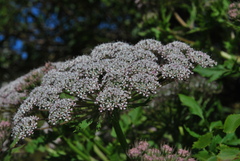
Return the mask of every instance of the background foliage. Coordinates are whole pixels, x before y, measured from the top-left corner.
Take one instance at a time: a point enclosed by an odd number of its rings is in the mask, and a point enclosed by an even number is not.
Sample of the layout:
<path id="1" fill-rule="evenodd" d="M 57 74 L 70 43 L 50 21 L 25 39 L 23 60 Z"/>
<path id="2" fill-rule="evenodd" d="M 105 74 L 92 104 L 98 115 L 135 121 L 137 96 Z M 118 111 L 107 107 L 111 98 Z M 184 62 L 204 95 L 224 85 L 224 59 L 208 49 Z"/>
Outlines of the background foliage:
<path id="1" fill-rule="evenodd" d="M 121 117 L 121 125 L 130 145 L 138 140 L 147 140 L 154 146 L 166 142 L 177 147 L 185 147 L 191 149 L 193 153 L 199 160 L 216 159 L 222 160 L 239 158 L 240 135 L 239 124 L 240 100 L 240 17 L 232 18 L 229 14 L 229 6 L 232 2 L 228 0 L 173 0 L 169 1 L 161 0 L 87 0 L 83 1 L 73 0 L 52 0 L 48 1 L 38 0 L 0 0 L 0 85 L 16 78 L 32 69 L 43 65 L 47 62 L 63 61 L 81 54 L 89 53 L 93 47 L 101 43 L 113 41 L 122 41 L 130 43 L 137 43 L 140 39 L 153 38 L 158 40 L 165 44 L 177 40 L 185 42 L 197 49 L 208 53 L 214 60 L 218 61 L 218 65 L 210 69 L 203 69 L 199 67 L 195 68 L 196 76 L 185 82 L 176 82 L 160 89 L 148 106 L 143 108 L 138 108 L 125 113 Z M 115 132 L 107 121 L 103 121 L 104 126 L 99 127 L 98 135 L 87 126 L 87 122 L 78 125 L 79 131 L 69 132 L 77 127 L 66 126 L 56 127 L 46 135 L 41 130 L 32 138 L 25 141 L 23 145 L 16 150 L 11 152 L 17 159 L 29 160 L 38 156 L 39 160 L 116 160 L 116 158 L 126 159 L 121 150 L 116 138 Z M 61 142 L 52 142 L 61 136 Z M 235 126 L 229 125 L 229 121 L 236 122 Z"/>

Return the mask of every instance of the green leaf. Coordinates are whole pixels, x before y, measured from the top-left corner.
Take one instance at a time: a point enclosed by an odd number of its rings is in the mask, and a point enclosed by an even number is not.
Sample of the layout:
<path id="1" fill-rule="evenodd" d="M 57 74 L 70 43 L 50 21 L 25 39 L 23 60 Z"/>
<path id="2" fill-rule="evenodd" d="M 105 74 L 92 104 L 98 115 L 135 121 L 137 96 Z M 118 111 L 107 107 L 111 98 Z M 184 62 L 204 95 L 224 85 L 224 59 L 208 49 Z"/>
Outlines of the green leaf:
<path id="1" fill-rule="evenodd" d="M 99 159 L 100 157 L 102 161 L 108 161 L 108 159 L 104 153 L 95 145 L 93 147 L 94 152 L 99 156 Z"/>
<path id="2" fill-rule="evenodd" d="M 198 103 L 191 97 L 181 94 L 179 94 L 180 102 L 181 100 L 182 104 L 188 107 L 190 112 L 192 113 L 190 114 L 196 115 L 203 119 L 204 119 L 202 110 Z"/>
<path id="3" fill-rule="evenodd" d="M 12 153 L 19 153 L 21 149 L 25 146 L 25 145 L 25 144 L 12 149 Z"/>
<path id="4" fill-rule="evenodd" d="M 137 107 L 139 108 L 136 108 L 130 111 L 128 114 L 131 119 L 131 120 L 134 125 L 138 125 L 141 124 L 147 119 L 146 116 L 143 115 L 143 108 L 141 107 Z"/>
<path id="5" fill-rule="evenodd" d="M 77 125 L 82 129 L 87 129 L 85 128 L 89 127 L 89 125 L 93 122 L 86 121 L 88 120 L 83 120 L 82 122 Z"/>
<path id="6" fill-rule="evenodd" d="M 232 60 L 226 60 L 228 61 L 224 61 L 224 66 L 228 69 L 233 70 L 235 62 Z M 236 58 L 235 57 L 235 59 L 236 59 Z"/>
<path id="7" fill-rule="evenodd" d="M 227 160 L 225 161 L 230 160 L 228 161 L 233 160 L 240 159 L 240 150 L 236 148 L 229 148 L 227 149 L 221 150 L 219 154 L 217 156 L 218 160 Z"/>
<path id="8" fill-rule="evenodd" d="M 222 137 L 220 135 L 216 135 L 215 137 L 214 135 L 211 141 L 211 144 L 209 146 L 210 151 L 213 152 L 217 152 L 217 147 L 222 141 Z"/>
<path id="9" fill-rule="evenodd" d="M 205 150 L 200 151 L 197 155 L 196 153 L 194 156 L 194 157 L 201 161 L 217 161 L 217 159 L 215 155 L 214 157 L 211 153 L 210 155 L 209 152 Z"/>
<path id="10" fill-rule="evenodd" d="M 129 128 L 131 124 L 131 120 L 129 116 L 125 114 L 126 115 L 122 115 L 121 118 L 120 122 L 119 122 L 123 132 L 126 132 Z"/>
<path id="11" fill-rule="evenodd" d="M 209 129 L 211 131 L 216 128 L 222 128 L 223 124 L 222 125 L 222 121 L 218 120 L 220 121 L 211 122 Z"/>
<path id="12" fill-rule="evenodd" d="M 71 140 L 64 137 L 63 138 L 66 142 L 68 144 L 68 148 L 69 148 L 75 152 L 77 154 L 83 159 L 86 160 L 91 160 L 87 154 L 83 151 L 81 150 L 72 143 Z"/>
<path id="13" fill-rule="evenodd" d="M 230 140 L 231 141 L 234 141 L 235 143 L 235 140 L 237 144 L 237 140 L 238 138 L 235 133 L 227 133 L 222 140 L 222 143 L 225 144 L 229 145 Z"/>
<path id="14" fill-rule="evenodd" d="M 208 157 L 207 161 L 217 161 L 217 157 L 215 156 L 213 156 L 209 158 Z"/>
<path id="15" fill-rule="evenodd" d="M 116 138 L 117 136 L 115 131 L 114 128 L 112 128 L 111 133 L 110 133 L 112 137 Z"/>
<path id="16" fill-rule="evenodd" d="M 199 141 L 194 142 L 193 147 L 193 148 L 197 149 L 201 149 L 204 148 L 210 144 L 213 136 L 212 133 L 208 133 L 206 134 L 201 136 L 198 140 Z"/>
<path id="17" fill-rule="evenodd" d="M 189 128 L 184 125 L 184 129 L 192 136 L 196 138 L 198 138 L 202 135 L 200 135 L 191 130 L 189 129 L 191 128 Z"/>
<path id="18" fill-rule="evenodd" d="M 218 79 L 225 75 L 225 74 L 229 72 L 229 71 L 225 69 L 222 65 L 219 65 L 219 66 L 211 68 L 203 68 L 199 66 L 196 67 L 196 69 L 195 67 L 193 71 L 196 72 L 205 77 L 209 77 L 210 78 L 209 80 L 210 82 Z"/>
<path id="19" fill-rule="evenodd" d="M 193 28 L 194 23 L 197 17 L 197 8 L 195 4 L 193 2 L 191 5 L 191 8 L 189 8 L 190 16 L 189 21 L 188 19 L 187 23 L 190 28 Z"/>
<path id="20" fill-rule="evenodd" d="M 161 32 L 159 29 L 155 28 L 151 28 L 151 30 L 155 35 L 156 39 L 159 39 L 159 34 L 160 36 Z"/>
<path id="21" fill-rule="evenodd" d="M 40 144 L 44 142 L 44 136 L 41 136 L 33 140 L 32 139 L 28 139 L 28 142 L 26 146 L 25 145 L 25 150 L 29 153 L 33 153 L 37 150 L 38 150 Z"/>
<path id="22" fill-rule="evenodd" d="M 20 139 L 14 139 L 12 143 L 10 144 L 10 148 L 14 148 L 17 144 Z"/>
<path id="23" fill-rule="evenodd" d="M 29 142 L 25 147 L 25 151 L 32 154 L 33 153 L 37 150 L 38 147 L 36 143 L 34 142 Z"/>
<path id="24" fill-rule="evenodd" d="M 231 114 L 233 115 L 229 115 L 226 119 L 224 123 L 224 130 L 222 130 L 226 133 L 232 133 L 236 131 L 236 130 L 240 125 L 240 114 Z"/>
<path id="25" fill-rule="evenodd" d="M 240 145 L 240 139 L 234 139 L 227 142 L 228 145 L 232 145 L 235 146 Z"/>

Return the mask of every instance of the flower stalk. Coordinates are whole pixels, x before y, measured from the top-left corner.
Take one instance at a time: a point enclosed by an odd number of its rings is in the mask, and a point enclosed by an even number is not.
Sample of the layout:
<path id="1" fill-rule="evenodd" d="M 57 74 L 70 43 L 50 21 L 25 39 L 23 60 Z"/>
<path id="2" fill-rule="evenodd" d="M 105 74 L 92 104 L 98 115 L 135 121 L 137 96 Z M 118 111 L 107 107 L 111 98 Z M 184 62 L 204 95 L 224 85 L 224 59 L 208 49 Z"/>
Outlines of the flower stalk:
<path id="1" fill-rule="evenodd" d="M 127 143 L 126 138 L 119 123 L 120 118 L 120 114 L 118 110 L 114 110 L 112 113 L 111 121 L 114 129 L 117 136 L 117 138 L 125 154 L 127 154 L 127 152 L 129 148 Z M 128 155 L 125 156 L 127 157 L 126 160 L 129 161 L 131 160 Z"/>
<path id="2" fill-rule="evenodd" d="M 119 123 L 120 118 L 119 111 L 115 110 L 114 110 L 111 118 L 112 124 L 114 128 L 116 134 L 119 142 L 120 142 L 122 148 L 124 152 L 127 152 L 128 148 L 128 144 L 127 143 L 126 138 Z"/>

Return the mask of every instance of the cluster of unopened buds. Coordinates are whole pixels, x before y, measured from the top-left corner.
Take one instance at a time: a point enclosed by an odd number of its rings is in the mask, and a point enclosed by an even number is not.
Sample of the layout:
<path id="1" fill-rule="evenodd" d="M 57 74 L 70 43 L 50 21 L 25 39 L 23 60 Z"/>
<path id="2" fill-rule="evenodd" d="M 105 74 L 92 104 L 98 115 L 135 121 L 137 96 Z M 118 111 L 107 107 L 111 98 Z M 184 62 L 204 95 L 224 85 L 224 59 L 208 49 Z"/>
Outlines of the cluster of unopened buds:
<path id="1" fill-rule="evenodd" d="M 236 20 L 240 21 L 240 2 L 233 2 L 235 3 L 231 3 L 229 6 L 228 14 L 230 19 L 235 20 Z"/>
<path id="2" fill-rule="evenodd" d="M 145 161 L 196 161 L 195 159 L 191 157 L 191 153 L 187 150 L 186 149 L 182 149 L 174 150 L 173 148 L 166 144 L 162 145 L 159 149 L 155 148 L 151 148 L 147 141 L 141 141 L 137 143 L 136 143 L 134 147 L 128 150 L 128 156 L 133 159 L 137 159 Z"/>

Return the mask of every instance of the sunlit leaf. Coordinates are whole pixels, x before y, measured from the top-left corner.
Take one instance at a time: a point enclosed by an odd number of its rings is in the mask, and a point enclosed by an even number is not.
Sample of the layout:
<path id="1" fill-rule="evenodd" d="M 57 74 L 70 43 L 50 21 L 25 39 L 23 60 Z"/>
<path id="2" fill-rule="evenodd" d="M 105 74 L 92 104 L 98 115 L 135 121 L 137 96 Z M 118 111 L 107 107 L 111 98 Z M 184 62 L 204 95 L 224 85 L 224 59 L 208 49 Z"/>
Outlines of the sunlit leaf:
<path id="1" fill-rule="evenodd" d="M 198 140 L 199 141 L 194 142 L 193 147 L 193 148 L 197 149 L 201 149 L 207 147 L 211 142 L 213 135 L 212 133 L 208 133 L 206 134 L 201 136 Z"/>
<path id="2" fill-rule="evenodd" d="M 218 160 L 223 160 L 223 161 L 227 160 L 225 161 L 230 160 L 228 161 L 232 160 L 236 160 L 238 159 L 239 161 L 240 157 L 240 150 L 236 148 L 226 148 L 228 149 L 221 150 L 219 154 L 217 156 Z"/>
<path id="3" fill-rule="evenodd" d="M 224 129 L 223 131 L 227 133 L 231 133 L 235 132 L 235 131 L 240 125 L 240 114 L 231 114 L 233 115 L 229 115 L 225 121 L 224 124 Z"/>
<path id="4" fill-rule="evenodd" d="M 199 116 L 200 118 L 204 119 L 202 110 L 198 103 L 197 104 L 196 100 L 191 97 L 181 94 L 179 94 L 180 102 L 181 100 L 182 104 L 188 107 L 190 112 L 191 112 L 191 114 Z"/>

